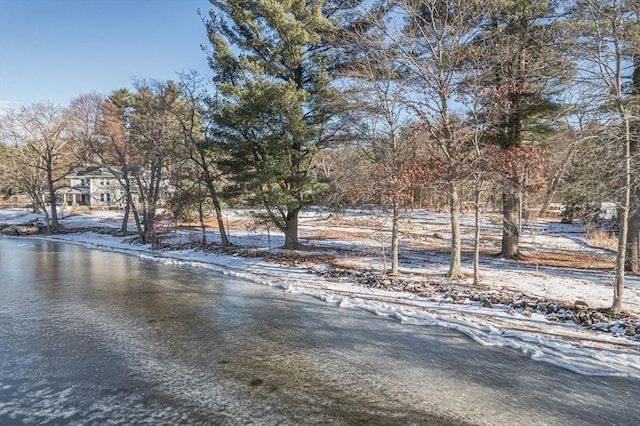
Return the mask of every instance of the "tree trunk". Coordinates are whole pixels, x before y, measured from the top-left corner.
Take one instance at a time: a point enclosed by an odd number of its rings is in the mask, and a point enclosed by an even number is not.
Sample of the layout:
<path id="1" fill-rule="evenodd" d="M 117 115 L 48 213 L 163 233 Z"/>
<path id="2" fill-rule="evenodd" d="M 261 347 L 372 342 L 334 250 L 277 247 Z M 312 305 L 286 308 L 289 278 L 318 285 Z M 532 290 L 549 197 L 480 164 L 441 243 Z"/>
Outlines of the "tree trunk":
<path id="1" fill-rule="evenodd" d="M 636 274 L 640 274 L 640 189 L 638 188 L 637 173 L 636 175 L 636 182 L 629 181 L 634 184 L 634 189 L 630 195 L 630 211 L 627 240 L 625 269 Z M 635 120 L 629 124 L 629 155 L 631 159 L 637 159 L 640 148 L 640 142 L 637 135 L 640 130 L 640 124 Z M 640 58 L 634 55 L 634 69 L 632 77 L 632 92 L 636 102 L 640 94 Z M 636 3 L 632 3 L 632 9 L 635 15 L 637 25 L 640 12 L 640 6 Z M 630 164 L 628 166 L 637 168 L 637 164 Z"/>
<path id="2" fill-rule="evenodd" d="M 640 189 L 636 186 L 630 193 L 630 206 L 626 253 L 626 259 L 625 266 L 626 270 L 636 274 L 640 273 Z M 640 131 L 640 127 L 636 122 L 630 123 L 629 142 L 629 155 L 631 160 L 630 169 L 634 167 L 633 161 L 637 156 L 640 150 L 638 141 L 635 135 Z M 634 75 L 634 90 L 639 96 L 640 86 L 640 69 L 638 64 L 636 64 Z M 630 185 L 639 185 L 632 178 Z"/>
<path id="3" fill-rule="evenodd" d="M 621 115 L 624 119 L 625 127 L 624 166 L 624 177 L 623 181 L 624 187 L 621 208 L 620 226 L 620 230 L 618 242 L 618 247 L 616 259 L 615 270 L 614 295 L 611 310 L 615 314 L 622 312 L 623 306 L 623 295 L 625 284 L 625 272 L 629 219 L 630 214 L 631 192 L 631 145 L 630 122 L 625 110 L 621 106 Z"/>
<path id="4" fill-rule="evenodd" d="M 45 218 L 45 222 L 47 229 L 48 232 L 51 232 L 52 228 L 49 209 L 47 207 L 44 197 L 44 195 L 38 199 L 38 205 L 39 203 L 40 209 L 44 212 Z"/>
<path id="5" fill-rule="evenodd" d="M 231 245 L 227 235 L 222 214 L 222 209 L 214 186 L 211 178 L 209 175 L 208 171 L 205 170 L 206 185 L 213 203 L 218 227 L 220 235 L 221 241 L 221 246 L 223 250 L 228 249 Z"/>
<path id="6" fill-rule="evenodd" d="M 206 226 L 204 220 L 203 202 L 202 198 L 200 198 L 198 204 L 198 211 L 201 230 L 201 245 L 203 248 L 207 246 L 206 231 Z"/>
<path id="7" fill-rule="evenodd" d="M 398 207 L 396 201 L 393 204 L 393 210 L 391 238 L 391 269 L 390 273 L 393 275 L 397 275 L 399 271 L 398 261 L 399 255 L 399 249 L 398 226 L 399 216 Z"/>
<path id="8" fill-rule="evenodd" d="M 127 234 L 128 230 L 128 223 L 131 207 L 133 201 L 131 195 L 131 189 L 128 174 L 125 170 L 123 178 L 123 182 L 121 182 L 125 191 L 125 208 L 122 222 L 120 231 L 123 235 Z M 123 169 L 126 169 L 124 166 Z"/>
<path id="9" fill-rule="evenodd" d="M 506 189 L 503 194 L 503 225 L 502 248 L 500 256 L 507 259 L 516 259 L 520 257 L 519 246 L 519 239 L 518 224 L 520 201 L 521 196 L 518 190 L 511 189 Z"/>
<path id="10" fill-rule="evenodd" d="M 460 204 L 457 184 L 452 183 L 450 187 L 450 214 L 452 238 L 451 241 L 451 248 L 450 267 L 446 277 L 454 279 L 460 278 L 462 276 L 461 265 L 461 247 L 460 224 Z"/>
<path id="11" fill-rule="evenodd" d="M 144 242 L 144 232 L 139 213 L 135 206 L 132 203 L 131 208 L 131 209 L 133 213 L 134 219 L 136 225 L 136 229 L 140 242 Z"/>
<path id="12" fill-rule="evenodd" d="M 475 222 L 474 225 L 474 243 L 473 266 L 473 273 L 474 277 L 473 284 L 478 286 L 480 282 L 479 273 L 479 263 L 480 241 L 480 189 L 479 184 L 475 184 L 477 185 L 474 191 Z"/>
<path id="13" fill-rule="evenodd" d="M 626 253 L 626 270 L 636 274 L 640 273 L 640 206 L 638 206 L 638 201 L 636 197 L 634 197 L 635 207 L 629 218 L 628 233 Z"/>
<path id="14" fill-rule="evenodd" d="M 155 244 L 157 239 L 157 235 L 155 225 L 156 212 L 161 193 L 160 188 L 162 179 L 163 163 L 162 159 L 152 160 L 150 170 L 151 168 L 150 176 L 147 188 L 147 205 L 144 214 L 144 225 L 145 243 L 150 241 Z"/>
<path id="15" fill-rule="evenodd" d="M 50 231 L 53 233 L 57 233 L 60 227 L 58 222 L 56 200 L 56 195 L 54 186 L 53 175 L 53 160 L 49 157 L 46 164 L 47 168 L 46 172 L 47 174 L 47 183 L 50 201 L 51 211 L 51 222 Z"/>
<path id="16" fill-rule="evenodd" d="M 147 209 L 144 213 L 144 225 L 145 243 L 150 241 L 154 242 L 156 238 L 155 222 L 156 212 L 155 206 Z"/>
<path id="17" fill-rule="evenodd" d="M 286 227 L 284 231 L 285 237 L 285 243 L 284 248 L 290 250 L 294 250 L 299 248 L 298 233 L 298 217 L 300 209 L 299 208 L 295 208 L 287 211 L 286 218 Z"/>
<path id="18" fill-rule="evenodd" d="M 621 209 L 620 227 L 620 231 L 618 243 L 618 250 L 616 259 L 615 270 L 614 295 L 611 310 L 614 313 L 618 313 L 622 312 L 623 302 L 623 295 L 625 284 L 625 275 L 626 249 L 628 229 L 628 221 L 629 211 L 628 204 L 623 205 Z"/>
<path id="19" fill-rule="evenodd" d="M 128 230 L 128 223 L 130 212 L 130 207 L 129 198 L 127 195 L 127 200 L 125 203 L 125 207 L 122 221 L 121 226 L 120 233 L 123 235 L 127 234 Z"/>
<path id="20" fill-rule="evenodd" d="M 35 195 L 30 193 L 28 195 L 32 202 L 32 213 L 39 213 L 41 208 L 41 198 L 40 194 L 35 193 Z"/>

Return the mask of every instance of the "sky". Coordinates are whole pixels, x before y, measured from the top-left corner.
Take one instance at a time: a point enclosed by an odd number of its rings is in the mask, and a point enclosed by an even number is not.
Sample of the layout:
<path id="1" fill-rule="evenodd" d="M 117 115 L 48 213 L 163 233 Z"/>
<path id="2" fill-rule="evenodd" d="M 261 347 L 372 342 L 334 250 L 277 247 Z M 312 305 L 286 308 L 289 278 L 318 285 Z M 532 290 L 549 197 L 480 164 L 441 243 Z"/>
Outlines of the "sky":
<path id="1" fill-rule="evenodd" d="M 207 59 L 200 46 L 207 44 L 206 31 L 198 13 L 198 8 L 206 15 L 211 6 L 208 0 L 0 0 L 0 109 L 29 105 L 36 102 L 49 102 L 63 106 L 80 95 L 94 92 L 106 95 L 122 87 L 131 88 L 136 80 L 149 79 L 164 80 L 177 78 L 180 72 L 194 70 L 204 73 L 208 72 Z"/>

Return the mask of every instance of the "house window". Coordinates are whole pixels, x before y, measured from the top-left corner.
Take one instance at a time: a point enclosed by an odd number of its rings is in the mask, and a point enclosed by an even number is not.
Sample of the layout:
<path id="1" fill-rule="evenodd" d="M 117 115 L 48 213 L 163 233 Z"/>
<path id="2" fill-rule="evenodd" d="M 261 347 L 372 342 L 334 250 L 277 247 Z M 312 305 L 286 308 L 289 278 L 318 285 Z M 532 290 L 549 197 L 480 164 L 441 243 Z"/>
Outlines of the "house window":
<path id="1" fill-rule="evenodd" d="M 107 193 L 101 193 L 100 196 L 100 201 L 104 203 L 110 203 L 111 199 L 111 194 Z"/>
<path id="2" fill-rule="evenodd" d="M 105 186 L 109 186 L 110 184 L 110 180 L 108 179 L 100 179 L 100 185 Z"/>
<path id="3" fill-rule="evenodd" d="M 89 180 L 87 179 L 80 179 L 80 185 L 87 185 L 89 184 Z"/>

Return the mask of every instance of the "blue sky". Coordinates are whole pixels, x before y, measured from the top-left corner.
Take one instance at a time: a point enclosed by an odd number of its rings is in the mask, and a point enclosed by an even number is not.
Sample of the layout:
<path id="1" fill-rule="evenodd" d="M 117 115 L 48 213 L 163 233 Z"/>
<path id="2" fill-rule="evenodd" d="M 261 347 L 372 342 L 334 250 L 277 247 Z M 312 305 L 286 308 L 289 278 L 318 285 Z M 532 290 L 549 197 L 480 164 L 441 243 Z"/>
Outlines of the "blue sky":
<path id="1" fill-rule="evenodd" d="M 193 69 L 206 73 L 208 69 L 206 56 L 199 46 L 207 43 L 206 31 L 197 12 L 198 8 L 206 15 L 211 6 L 208 0 L 0 0 L 0 108 L 23 105 L 44 101 L 65 105 L 78 95 L 96 92 L 106 95 L 121 87 L 132 87 L 134 79 L 153 79 L 164 80 L 177 78 L 177 73 Z"/>

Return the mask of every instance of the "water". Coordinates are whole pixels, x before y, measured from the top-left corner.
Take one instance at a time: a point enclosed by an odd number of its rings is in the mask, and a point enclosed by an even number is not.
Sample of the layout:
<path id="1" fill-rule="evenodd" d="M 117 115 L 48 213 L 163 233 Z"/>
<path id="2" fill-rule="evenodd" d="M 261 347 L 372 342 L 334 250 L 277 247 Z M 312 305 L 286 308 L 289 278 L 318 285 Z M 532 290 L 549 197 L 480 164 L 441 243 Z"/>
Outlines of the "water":
<path id="1" fill-rule="evenodd" d="M 296 295 L 193 268 L 165 265 L 125 255 L 88 250 L 82 247 L 39 240 L 0 238 L 0 424 L 265 424 L 403 424 L 448 425 L 475 424 L 498 425 L 527 424 L 636 424 L 640 418 L 640 383 L 631 379 L 586 377 L 531 360 L 511 350 L 481 347 L 455 331 L 434 328 L 405 326 L 363 311 L 338 308 L 309 297 Z"/>

